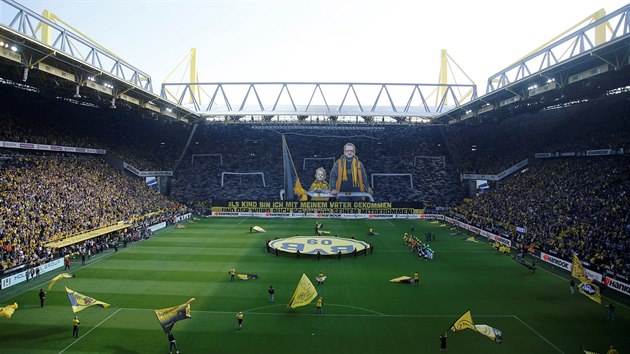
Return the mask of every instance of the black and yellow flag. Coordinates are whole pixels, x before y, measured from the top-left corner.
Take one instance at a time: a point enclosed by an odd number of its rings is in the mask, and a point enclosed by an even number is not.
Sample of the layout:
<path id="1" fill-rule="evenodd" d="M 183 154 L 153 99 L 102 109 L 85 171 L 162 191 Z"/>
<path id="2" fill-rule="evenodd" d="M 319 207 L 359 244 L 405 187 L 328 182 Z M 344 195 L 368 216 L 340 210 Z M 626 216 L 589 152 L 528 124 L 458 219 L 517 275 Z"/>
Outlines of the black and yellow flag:
<path id="1" fill-rule="evenodd" d="M 588 278 L 584 268 L 582 264 L 575 253 L 573 256 L 571 271 L 572 276 L 577 279 L 582 283 L 586 282 L 590 282 L 592 281 Z"/>
<path id="2" fill-rule="evenodd" d="M 580 292 L 581 293 L 599 304 L 601 304 L 601 296 L 599 287 L 597 285 L 593 284 L 592 284 L 589 279 L 589 282 L 583 282 L 579 284 L 578 288 Z"/>
<path id="3" fill-rule="evenodd" d="M 155 313 L 160 324 L 163 328 L 166 333 L 170 333 L 174 325 L 177 321 L 186 319 L 191 318 L 190 313 L 190 303 L 196 299 L 192 298 L 183 304 L 169 308 L 154 310 Z"/>
<path id="4" fill-rule="evenodd" d="M 306 191 L 302 186 L 299 178 L 296 171 L 288 146 L 284 135 L 282 135 L 283 157 L 284 183 L 285 199 L 290 201 L 295 200 L 306 200 L 307 196 Z"/>
<path id="5" fill-rule="evenodd" d="M 296 308 L 302 306 L 308 305 L 318 294 L 315 288 L 309 278 L 303 273 L 303 274 L 289 303 L 287 307 L 290 308 Z"/>

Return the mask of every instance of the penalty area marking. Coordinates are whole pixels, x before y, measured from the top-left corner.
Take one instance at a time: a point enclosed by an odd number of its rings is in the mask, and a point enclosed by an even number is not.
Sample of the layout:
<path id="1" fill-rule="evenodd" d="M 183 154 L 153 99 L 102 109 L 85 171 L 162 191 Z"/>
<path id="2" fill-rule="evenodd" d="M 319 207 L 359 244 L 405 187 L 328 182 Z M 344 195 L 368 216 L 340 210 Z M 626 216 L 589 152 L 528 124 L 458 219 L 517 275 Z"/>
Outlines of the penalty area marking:
<path id="1" fill-rule="evenodd" d="M 85 337 L 94 330 L 102 324 L 108 320 L 122 310 L 124 308 L 120 308 L 117 310 L 112 314 L 103 320 L 91 329 L 86 333 L 75 340 L 70 344 L 59 352 L 58 354 L 61 354 L 73 345 Z"/>

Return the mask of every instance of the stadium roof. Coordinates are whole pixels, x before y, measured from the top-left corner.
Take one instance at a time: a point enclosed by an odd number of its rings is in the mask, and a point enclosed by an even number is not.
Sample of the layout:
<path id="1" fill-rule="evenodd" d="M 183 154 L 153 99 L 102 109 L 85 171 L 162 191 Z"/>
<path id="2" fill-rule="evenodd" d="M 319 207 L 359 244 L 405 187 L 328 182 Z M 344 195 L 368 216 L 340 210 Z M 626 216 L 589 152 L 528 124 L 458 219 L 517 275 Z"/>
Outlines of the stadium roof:
<path id="1" fill-rule="evenodd" d="M 75 103 L 103 107 L 124 107 L 185 122 L 196 122 L 203 119 L 237 119 L 248 116 L 258 116 L 268 120 L 278 116 L 290 116 L 298 120 L 308 116 L 326 117 L 334 120 L 342 116 L 360 117 L 370 123 L 376 116 L 393 121 L 453 123 L 470 118 L 542 109 L 547 106 L 604 93 L 627 85 L 629 72 L 630 25 L 627 20 L 630 10 L 630 4 L 554 42 L 490 77 L 487 84 L 488 93 L 478 98 L 475 85 L 404 84 L 400 83 L 300 82 L 232 82 L 163 84 L 161 95 L 154 95 L 150 76 L 99 46 L 11 0 L 0 0 L 1 9 L 14 15 L 9 23 L 0 23 L 0 82 L 46 94 Z M 201 102 L 191 93 L 204 89 L 208 102 Z M 457 93 L 462 89 L 472 89 L 473 94 L 461 100 Z M 168 90 L 177 87 L 177 93 Z"/>

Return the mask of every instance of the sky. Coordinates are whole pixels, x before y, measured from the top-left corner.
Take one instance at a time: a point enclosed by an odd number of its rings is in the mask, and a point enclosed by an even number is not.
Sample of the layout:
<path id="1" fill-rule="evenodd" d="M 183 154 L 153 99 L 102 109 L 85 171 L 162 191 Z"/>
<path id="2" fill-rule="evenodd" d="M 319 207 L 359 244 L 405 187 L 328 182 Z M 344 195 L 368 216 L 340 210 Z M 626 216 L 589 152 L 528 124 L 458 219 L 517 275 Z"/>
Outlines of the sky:
<path id="1" fill-rule="evenodd" d="M 19 3 L 40 14 L 47 9 L 151 77 L 154 92 L 159 93 L 161 82 L 189 82 L 184 64 L 175 70 L 193 47 L 197 49 L 197 66 L 200 82 L 287 82 L 438 83 L 441 52 L 443 48 L 477 85 L 480 94 L 485 93 L 487 79 L 601 8 L 609 13 L 627 4 L 627 0 L 530 0 L 526 1 L 496 0 L 465 1 L 455 0 L 430 1 L 414 0 L 251 0 L 247 1 L 233 0 L 63 0 L 59 1 L 23 0 Z M 471 83 L 463 74 L 456 72 L 454 77 L 449 77 L 449 83 Z"/>

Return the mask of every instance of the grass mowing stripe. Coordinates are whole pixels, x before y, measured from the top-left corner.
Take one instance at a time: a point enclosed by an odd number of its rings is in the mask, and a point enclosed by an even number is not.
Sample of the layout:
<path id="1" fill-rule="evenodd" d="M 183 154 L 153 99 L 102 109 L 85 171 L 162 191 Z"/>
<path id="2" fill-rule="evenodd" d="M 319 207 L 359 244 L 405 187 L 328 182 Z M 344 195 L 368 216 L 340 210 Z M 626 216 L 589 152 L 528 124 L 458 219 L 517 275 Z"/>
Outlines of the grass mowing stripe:
<path id="1" fill-rule="evenodd" d="M 500 346 L 473 331 L 462 331 L 448 340 L 451 351 L 472 354 L 545 354 L 572 353 L 577 346 L 603 348 L 613 344 L 622 352 L 630 351 L 626 328 L 630 328 L 630 314 L 626 306 L 618 306 L 616 321 L 606 321 L 606 309 L 581 296 L 569 294 L 568 279 L 539 272 L 533 274 L 511 259 L 494 251 L 486 242 L 465 242 L 466 235 L 452 235 L 449 229 L 423 221 L 397 220 L 323 220 L 325 230 L 374 243 L 375 253 L 353 259 L 277 257 L 264 252 L 264 241 L 268 238 L 313 234 L 314 219 L 238 219 L 215 218 L 201 220 L 182 229 L 171 227 L 149 239 L 98 261 L 94 258 L 84 267 L 71 269 L 78 276 L 61 284 L 112 305 L 106 315 L 90 309 L 81 318 L 86 331 L 119 308 L 130 310 L 119 312 L 65 352 L 88 353 L 144 353 L 165 351 L 168 344 L 152 310 L 179 305 L 193 296 L 192 319 L 179 322 L 174 329 L 182 351 L 191 353 L 228 352 L 275 354 L 295 352 L 291 343 L 302 343 L 301 354 L 315 354 L 339 352 L 373 354 L 396 352 L 400 354 L 438 352 L 439 334 L 468 309 L 472 310 L 473 318 L 501 330 L 505 339 Z M 11 339 L 2 350 L 8 353 L 40 354 L 60 351 L 73 341 L 66 335 L 68 315 L 72 314 L 63 286 L 56 285 L 47 297 L 45 309 L 40 309 L 36 291 L 23 292 L 26 284 L 18 284 L 15 288 L 23 293 L 12 299 L 21 305 L 2 335 Z M 324 315 L 316 315 L 314 303 L 290 311 L 286 306 L 303 272 L 312 280 L 320 271 L 328 275 L 325 285 L 315 287 L 325 301 Z M 430 243 L 436 254 L 434 261 L 422 261 L 403 244 L 402 234 L 413 226 L 415 235 L 436 234 L 436 240 Z M 420 286 L 390 283 L 390 279 L 403 275 L 411 275 L 415 270 L 421 274 Z M 259 279 L 230 282 L 227 270 L 233 265 L 239 273 L 259 274 Z M 246 309 L 245 326 L 241 332 L 236 328 L 235 313 Z M 249 227 L 255 224 L 267 229 L 267 234 L 249 234 Z M 269 304 L 267 293 L 270 284 L 276 289 L 276 304 Z M 371 227 L 380 235 L 369 238 L 364 232 Z"/>
<path id="2" fill-rule="evenodd" d="M 108 320 L 122 310 L 122 308 L 120 308 L 117 310 L 109 316 L 100 322 L 86 333 L 78 338 L 69 345 L 60 351 L 58 354 L 61 354 L 73 345 L 88 335 L 102 324 Z"/>

